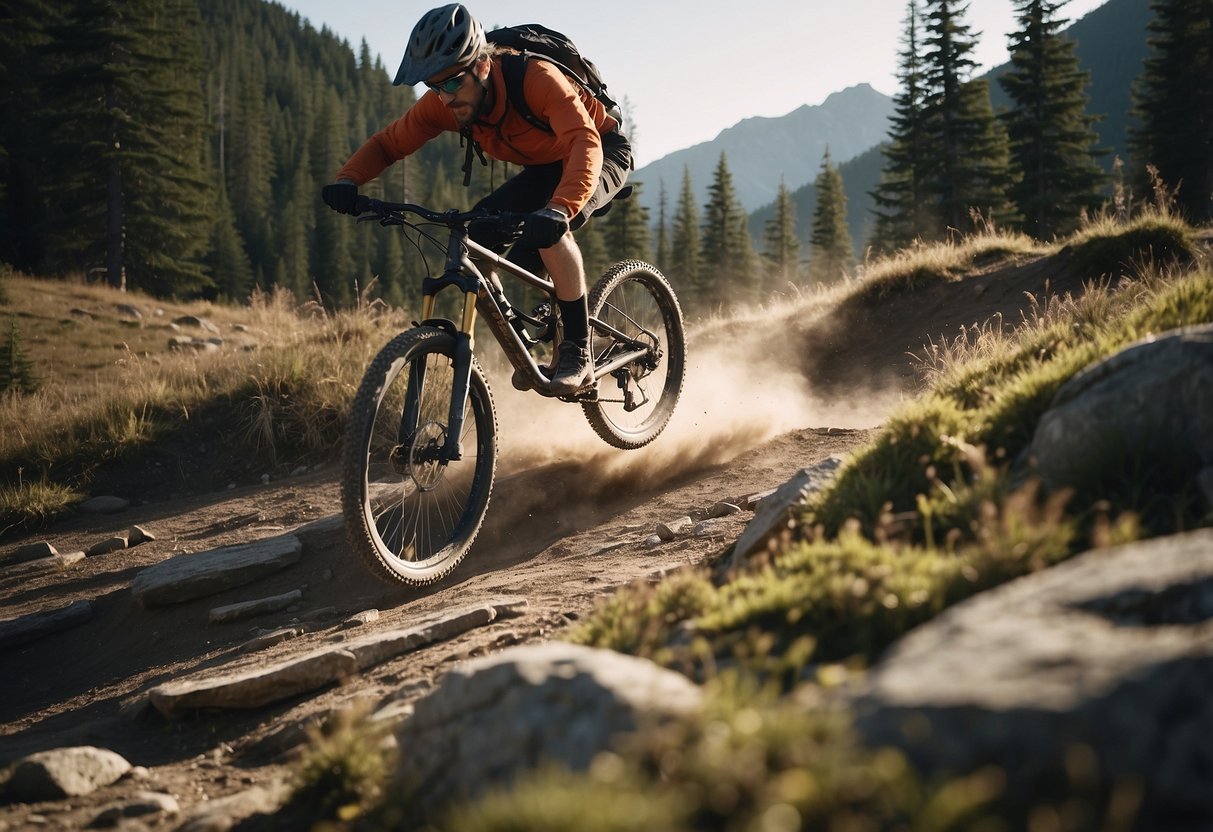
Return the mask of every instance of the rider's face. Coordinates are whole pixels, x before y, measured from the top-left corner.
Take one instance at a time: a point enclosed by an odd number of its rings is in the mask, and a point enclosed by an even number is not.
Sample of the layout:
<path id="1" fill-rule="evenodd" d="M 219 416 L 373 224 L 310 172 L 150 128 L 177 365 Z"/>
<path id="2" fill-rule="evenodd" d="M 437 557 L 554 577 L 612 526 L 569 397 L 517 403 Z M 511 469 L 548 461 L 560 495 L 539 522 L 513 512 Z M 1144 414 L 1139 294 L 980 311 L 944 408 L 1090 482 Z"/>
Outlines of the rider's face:
<path id="1" fill-rule="evenodd" d="M 428 79 L 425 83 L 451 111 L 457 123 L 461 126 L 468 126 L 474 121 L 486 92 L 481 82 L 488 72 L 488 60 L 481 60 L 467 66 L 449 68 Z"/>

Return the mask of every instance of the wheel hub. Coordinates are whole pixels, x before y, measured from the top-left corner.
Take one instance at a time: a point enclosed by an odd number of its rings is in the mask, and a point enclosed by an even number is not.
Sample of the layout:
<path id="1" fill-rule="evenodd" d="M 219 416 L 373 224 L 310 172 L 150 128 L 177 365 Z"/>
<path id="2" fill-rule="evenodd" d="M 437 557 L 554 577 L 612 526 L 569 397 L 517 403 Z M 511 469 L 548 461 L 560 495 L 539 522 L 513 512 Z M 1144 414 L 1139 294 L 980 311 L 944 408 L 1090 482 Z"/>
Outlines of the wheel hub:
<path id="1" fill-rule="evenodd" d="M 392 461 L 398 473 L 407 478 L 412 478 L 421 492 L 434 491 L 442 481 L 445 473 L 445 467 L 441 458 L 441 451 L 445 443 L 447 432 L 445 425 L 432 421 L 420 425 L 413 436 L 411 442 L 396 447 L 392 454 Z"/>

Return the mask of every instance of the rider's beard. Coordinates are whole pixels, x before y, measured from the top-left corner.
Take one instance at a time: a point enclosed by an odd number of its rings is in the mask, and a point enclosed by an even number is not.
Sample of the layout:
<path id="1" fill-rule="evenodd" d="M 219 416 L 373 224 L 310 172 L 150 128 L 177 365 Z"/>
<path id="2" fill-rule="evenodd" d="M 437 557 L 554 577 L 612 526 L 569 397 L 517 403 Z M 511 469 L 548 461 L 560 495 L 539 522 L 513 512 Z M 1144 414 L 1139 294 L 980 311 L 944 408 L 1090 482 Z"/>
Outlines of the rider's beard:
<path id="1" fill-rule="evenodd" d="M 465 102 L 459 102 L 449 106 L 454 117 L 459 126 L 464 127 L 469 126 L 474 120 L 476 109 L 474 106 Z"/>
<path id="2" fill-rule="evenodd" d="M 448 105 L 454 118 L 460 127 L 466 127 L 472 124 L 481 110 L 486 108 L 488 97 L 487 91 L 482 85 L 475 101 L 463 101 L 456 99 Z"/>

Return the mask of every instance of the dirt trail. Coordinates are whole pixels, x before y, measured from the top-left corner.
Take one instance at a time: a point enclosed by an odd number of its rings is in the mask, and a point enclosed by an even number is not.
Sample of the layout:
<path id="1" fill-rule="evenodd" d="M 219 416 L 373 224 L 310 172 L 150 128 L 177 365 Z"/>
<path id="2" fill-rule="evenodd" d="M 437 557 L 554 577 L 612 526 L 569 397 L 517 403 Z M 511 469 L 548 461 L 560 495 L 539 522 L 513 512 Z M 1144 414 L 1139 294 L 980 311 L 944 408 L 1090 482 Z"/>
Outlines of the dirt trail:
<path id="1" fill-rule="evenodd" d="M 379 583 L 361 568 L 347 549 L 339 520 L 335 466 L 289 479 L 173 501 L 148 501 L 119 515 L 75 519 L 39 536 L 63 552 L 79 551 L 138 522 L 158 538 L 136 547 L 86 560 L 57 576 L 0 579 L 1 618 L 7 619 L 89 598 L 97 607 L 91 623 L 3 653 L 5 683 L 0 689 L 0 766 L 37 750 L 80 744 L 104 746 L 151 770 L 147 781 L 125 781 L 69 803 L 0 807 L 0 828 L 22 828 L 35 813 L 59 829 L 84 827 L 108 801 L 140 789 L 165 789 L 188 807 L 281 777 L 306 724 L 349 703 L 416 699 L 454 661 L 517 643 L 545 639 L 589 612 L 600 598 L 622 584 L 709 558 L 732 543 L 752 514 L 735 515 L 715 537 L 689 537 L 649 549 L 642 542 L 656 524 L 778 486 L 801 468 L 861 446 L 891 406 L 915 384 L 904 353 L 941 334 L 927 315 L 911 322 L 896 310 L 854 308 L 820 318 L 805 312 L 781 324 L 759 318 L 718 323 L 693 342 L 686 393 L 668 430 L 652 447 L 630 453 L 607 448 L 588 428 L 578 409 L 512 391 L 507 378 L 490 378 L 500 415 L 501 464 L 485 527 L 463 565 L 433 588 L 399 590 Z M 141 703 L 149 687 L 238 661 L 270 665 L 332 641 L 348 616 L 374 608 L 382 615 L 370 628 L 399 628 L 437 611 L 503 595 L 526 597 L 526 613 L 388 662 L 342 685 L 251 712 L 203 712 L 169 722 Z M 141 609 L 127 588 L 138 571 L 182 551 L 201 551 L 276 535 L 297 529 L 305 550 L 300 563 L 249 586 L 169 607 Z M 1047 275 L 1031 265 L 988 278 L 997 289 L 952 288 L 953 298 L 967 292 L 957 324 L 979 322 L 1000 311 L 1014 321 L 1025 291 L 1041 291 Z M 210 608 L 303 588 L 302 609 L 223 625 L 207 624 Z M 238 652 L 253 628 L 269 629 L 326 606 L 335 610 L 301 636 L 250 656 Z M 846 320 L 846 349 L 836 324 Z"/>

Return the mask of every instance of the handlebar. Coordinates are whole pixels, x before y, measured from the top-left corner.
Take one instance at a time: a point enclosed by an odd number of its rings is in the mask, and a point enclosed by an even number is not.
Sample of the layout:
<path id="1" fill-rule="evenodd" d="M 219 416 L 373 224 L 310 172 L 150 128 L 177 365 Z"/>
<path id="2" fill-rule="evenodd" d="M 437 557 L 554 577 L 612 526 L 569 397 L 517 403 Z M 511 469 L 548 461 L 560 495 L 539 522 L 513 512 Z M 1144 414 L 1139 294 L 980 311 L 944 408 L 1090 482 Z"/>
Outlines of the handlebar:
<path id="1" fill-rule="evenodd" d="M 453 209 L 442 212 L 437 212 L 416 204 L 387 202 L 358 194 L 355 203 L 354 215 L 371 214 L 364 219 L 393 219 L 402 220 L 402 214 L 413 214 L 429 222 L 454 227 L 464 225 L 477 220 L 492 220 L 503 223 L 523 223 L 526 214 L 479 209 L 463 212 Z"/>

